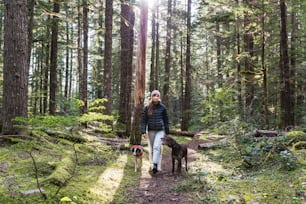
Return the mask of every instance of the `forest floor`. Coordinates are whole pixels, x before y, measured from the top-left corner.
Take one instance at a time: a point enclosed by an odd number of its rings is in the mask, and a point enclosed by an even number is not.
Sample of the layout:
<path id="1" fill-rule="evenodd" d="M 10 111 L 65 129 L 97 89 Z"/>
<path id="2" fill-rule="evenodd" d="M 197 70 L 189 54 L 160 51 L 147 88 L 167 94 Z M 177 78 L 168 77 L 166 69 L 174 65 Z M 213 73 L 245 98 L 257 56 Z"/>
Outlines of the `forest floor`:
<path id="1" fill-rule="evenodd" d="M 16 143 L 0 143 L 0 203 L 16 204 L 23 203 L 65 203 L 64 200 L 79 204 L 145 204 L 149 203 L 168 204 L 172 203 L 187 204 L 214 204 L 227 203 L 256 204 L 260 203 L 293 204 L 306 204 L 306 149 L 301 149 L 294 152 L 299 164 L 294 170 L 288 171 L 283 168 L 284 163 L 280 163 L 279 159 L 269 161 L 263 158 L 258 158 L 262 165 L 258 165 L 253 168 L 244 168 L 242 164 L 243 159 L 233 137 L 229 135 L 219 135 L 207 132 L 195 137 L 173 136 L 179 144 L 188 144 L 188 174 L 185 170 L 185 161 L 183 165 L 181 177 L 176 173 L 172 173 L 171 149 L 163 145 L 162 171 L 153 174 L 149 170 L 150 166 L 146 146 L 144 155 L 142 168 L 140 172 L 134 172 L 134 159 L 130 151 L 127 138 L 121 140 L 127 146 L 121 150 L 116 152 L 105 142 L 101 142 L 102 135 L 89 131 L 82 131 L 79 135 L 86 138 L 86 143 L 76 143 L 63 139 L 63 135 L 57 137 L 44 134 L 35 137 L 39 140 L 20 140 Z M 53 175 L 59 175 L 58 181 L 61 181 L 63 174 L 59 172 L 55 174 L 54 172 L 70 164 L 73 170 L 74 162 L 68 162 L 64 159 L 68 156 L 72 158 L 77 158 L 77 164 L 75 170 L 67 180 L 67 184 L 59 187 L 51 179 Z M 24 193 L 33 192 L 38 188 L 38 181 L 48 197 L 45 200 L 41 193 Z M 202 150 L 198 149 L 199 144 L 203 143 L 216 144 L 213 148 Z M 263 141 L 254 143 L 262 146 Z M 272 158 L 269 153 L 267 158 Z M 34 147 L 30 151 L 28 147 Z"/>

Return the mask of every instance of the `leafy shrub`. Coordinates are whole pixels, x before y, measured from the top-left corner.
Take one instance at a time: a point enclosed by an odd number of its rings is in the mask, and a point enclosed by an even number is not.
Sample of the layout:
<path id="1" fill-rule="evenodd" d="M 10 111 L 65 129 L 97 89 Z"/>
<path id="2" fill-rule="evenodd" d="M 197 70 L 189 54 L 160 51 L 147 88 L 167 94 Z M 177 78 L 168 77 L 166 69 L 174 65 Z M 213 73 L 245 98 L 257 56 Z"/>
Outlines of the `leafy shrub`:
<path id="1" fill-rule="evenodd" d="M 289 170 L 294 170 L 298 166 L 298 162 L 293 152 L 289 151 L 285 145 L 286 135 L 281 137 L 263 138 L 256 138 L 256 140 L 251 137 L 240 137 L 237 141 L 243 162 L 243 166 L 247 168 L 257 168 L 262 167 L 265 163 L 269 161 L 275 164 L 280 164 L 284 169 Z"/>
<path id="2" fill-rule="evenodd" d="M 289 171 L 292 170 L 296 169 L 297 165 L 298 165 L 297 160 L 293 153 L 287 150 L 283 150 L 285 151 L 281 151 L 279 155 L 280 155 L 280 160 L 283 167 L 284 168 Z"/>
<path id="3" fill-rule="evenodd" d="M 222 122 L 227 121 L 234 119 L 237 115 L 235 97 L 234 99 L 235 91 L 232 89 L 216 89 L 216 91 L 208 95 L 207 99 L 202 102 L 202 107 L 201 105 L 202 112 L 206 113 L 201 119 L 201 121 L 208 125 L 211 125 L 216 123 L 220 121 Z"/>
<path id="4" fill-rule="evenodd" d="M 77 117 L 73 116 L 33 116 L 26 119 L 19 117 L 14 120 L 16 120 L 23 124 L 28 128 L 26 129 L 35 130 L 42 130 L 42 131 L 50 129 L 55 130 L 61 130 L 67 127 L 71 127 L 77 124 L 78 122 Z"/>

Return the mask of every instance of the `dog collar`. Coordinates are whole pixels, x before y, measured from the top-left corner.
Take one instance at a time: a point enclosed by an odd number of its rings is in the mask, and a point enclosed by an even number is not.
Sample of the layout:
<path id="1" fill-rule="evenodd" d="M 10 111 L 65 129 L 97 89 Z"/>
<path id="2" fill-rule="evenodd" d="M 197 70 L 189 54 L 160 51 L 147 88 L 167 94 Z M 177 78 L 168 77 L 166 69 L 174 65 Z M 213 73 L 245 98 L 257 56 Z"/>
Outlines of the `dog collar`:
<path id="1" fill-rule="evenodd" d="M 133 145 L 132 148 L 138 148 L 142 149 L 142 146 L 140 145 Z"/>

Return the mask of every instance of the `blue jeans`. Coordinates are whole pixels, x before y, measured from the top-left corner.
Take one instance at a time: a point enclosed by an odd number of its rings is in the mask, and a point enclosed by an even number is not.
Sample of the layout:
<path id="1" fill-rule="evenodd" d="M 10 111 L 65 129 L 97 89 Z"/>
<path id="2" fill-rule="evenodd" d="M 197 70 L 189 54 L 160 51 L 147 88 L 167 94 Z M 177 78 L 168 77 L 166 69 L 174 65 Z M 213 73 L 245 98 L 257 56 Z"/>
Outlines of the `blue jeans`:
<path id="1" fill-rule="evenodd" d="M 158 170 L 161 170 L 161 166 L 162 150 L 162 143 L 161 138 L 163 138 L 165 134 L 164 130 L 159 130 L 161 131 L 148 131 L 149 141 L 149 146 L 150 156 L 149 154 L 150 159 L 153 163 L 154 164 L 158 164 Z"/>

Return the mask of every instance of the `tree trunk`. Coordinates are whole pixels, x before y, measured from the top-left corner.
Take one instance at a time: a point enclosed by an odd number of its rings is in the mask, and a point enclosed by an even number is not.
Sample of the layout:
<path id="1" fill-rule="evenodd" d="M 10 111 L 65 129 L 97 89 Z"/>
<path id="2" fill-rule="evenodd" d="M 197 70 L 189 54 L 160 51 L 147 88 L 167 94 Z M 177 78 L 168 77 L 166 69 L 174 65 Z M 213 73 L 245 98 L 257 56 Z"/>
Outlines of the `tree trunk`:
<path id="1" fill-rule="evenodd" d="M 185 89 L 183 101 L 183 113 L 181 126 L 181 130 L 184 131 L 188 131 L 190 119 L 191 97 L 192 96 L 191 91 L 191 53 L 190 49 L 191 43 L 190 45 L 191 27 L 191 0 L 188 0 L 187 22 L 187 33 L 186 62 L 186 72 Z"/>
<path id="2" fill-rule="evenodd" d="M 263 104 L 264 102 L 265 121 L 265 125 L 268 130 L 269 128 L 269 118 L 268 99 L 268 89 L 267 84 L 268 86 L 267 77 L 267 70 L 265 64 L 265 16 L 266 14 L 264 5 L 264 1 L 262 1 L 262 19 L 261 17 L 262 25 L 262 33 L 261 52 L 261 59 L 263 75 L 263 85 L 264 97 Z"/>
<path id="3" fill-rule="evenodd" d="M 88 9 L 87 0 L 83 0 L 83 63 L 82 82 L 82 96 L 81 100 L 84 102 L 84 106 L 81 108 L 81 112 L 82 114 L 86 113 L 88 108 L 87 101 L 87 94 L 88 90 L 87 86 L 88 70 Z"/>
<path id="4" fill-rule="evenodd" d="M 58 82 L 57 81 L 57 67 L 58 39 L 58 23 L 59 19 L 58 16 L 54 15 L 53 18 L 52 26 L 51 47 L 50 76 L 50 96 L 49 107 L 49 111 L 51 115 L 55 115 L 56 111 L 56 95 Z M 53 12 L 58 14 L 60 10 L 60 6 L 58 2 L 54 2 Z"/>
<path id="5" fill-rule="evenodd" d="M 34 10 L 35 0 L 28 0 L 28 64 L 30 64 L 31 53 L 32 47 L 33 31 L 33 26 L 34 14 Z"/>
<path id="6" fill-rule="evenodd" d="M 290 70 L 289 65 L 288 44 L 287 23 L 287 19 L 286 14 L 287 16 L 286 5 L 285 0 L 280 0 L 281 21 L 280 46 L 280 92 L 281 124 L 281 128 L 284 128 L 288 126 L 293 125 L 292 111 L 291 106 L 292 104 L 290 84 Z"/>
<path id="7" fill-rule="evenodd" d="M 242 98 L 242 89 L 241 72 L 241 64 L 239 60 L 237 63 L 237 81 L 238 99 L 238 111 L 241 119 L 245 118 L 244 117 L 243 101 Z M 237 52 L 237 56 L 240 56 L 241 52 L 240 43 L 240 18 L 241 17 L 237 16 L 236 21 L 236 31 L 235 29 L 236 35 L 236 40 Z M 239 1 L 237 0 L 236 1 L 237 8 L 239 5 Z"/>
<path id="8" fill-rule="evenodd" d="M 244 17 L 244 29 L 245 27 L 244 34 L 244 47 L 245 51 L 248 55 L 245 59 L 245 71 L 246 75 L 245 84 L 245 94 L 246 92 L 245 99 L 245 103 L 246 109 L 245 114 L 247 114 L 244 118 L 248 118 L 253 115 L 253 111 L 254 89 L 253 80 L 254 82 L 254 68 L 252 64 L 252 58 L 254 54 L 254 41 L 251 30 L 250 31 L 251 18 L 250 13 L 246 11 Z M 245 1 L 248 6 L 252 9 L 251 5 L 253 4 L 252 1 Z"/>
<path id="9" fill-rule="evenodd" d="M 97 64 L 95 68 L 95 75 L 92 77 L 95 77 L 96 85 L 95 90 L 96 88 L 96 97 L 100 99 L 103 98 L 103 85 L 102 87 L 103 81 L 103 61 L 100 57 L 98 60 L 97 58 Z M 97 55 L 102 57 L 103 55 L 103 39 L 102 41 L 103 35 L 102 29 L 103 27 L 103 16 L 102 12 L 99 12 L 98 23 L 100 29 L 99 30 L 97 33 L 98 37 L 98 51 Z M 103 1 L 101 1 L 100 9 L 98 10 L 102 11 L 103 9 Z"/>
<path id="10" fill-rule="evenodd" d="M 78 15 L 77 22 L 77 55 L 78 73 L 78 79 L 79 85 L 78 83 L 79 99 L 80 100 L 82 101 L 83 97 L 83 67 L 82 54 L 82 50 L 83 50 L 81 41 L 82 37 L 82 25 L 81 21 L 82 17 L 80 0 L 78 0 L 78 6 L 77 11 Z M 80 107 L 80 111 L 82 114 L 82 107 Z"/>
<path id="11" fill-rule="evenodd" d="M 217 19 L 216 24 L 216 44 L 217 48 L 216 52 L 217 56 L 217 76 L 218 88 L 221 88 L 222 86 L 222 75 L 221 64 L 222 66 L 221 57 L 221 43 L 220 28 L 220 24 Z"/>
<path id="12" fill-rule="evenodd" d="M 165 75 L 163 89 L 163 102 L 167 107 L 169 104 L 169 96 L 170 79 L 171 53 L 171 42 L 172 38 L 171 36 L 172 18 L 171 20 L 172 14 L 172 0 L 168 0 L 167 22 L 166 29 L 166 44 L 165 63 Z"/>
<path id="13" fill-rule="evenodd" d="M 50 35 L 50 31 L 49 27 L 47 27 L 46 34 L 46 42 L 44 48 L 45 52 L 44 56 L 45 56 L 44 76 L 43 85 L 43 114 L 45 114 L 47 113 L 48 103 L 48 88 L 49 82 L 48 84 L 49 79 L 50 57 L 50 40 L 49 42 Z M 50 22 L 50 15 L 48 15 L 47 23 L 48 22 Z"/>
<path id="14" fill-rule="evenodd" d="M 69 67 L 70 62 L 70 58 L 69 60 L 70 54 L 70 50 L 72 50 L 68 47 L 70 46 L 66 46 L 66 50 L 65 55 L 66 53 L 65 66 L 65 75 L 64 92 L 64 96 L 65 102 L 69 101 L 68 100 L 69 80 L 69 74 L 70 74 L 69 70 L 70 66 Z M 66 43 L 69 44 L 71 43 L 69 35 L 70 33 L 69 24 L 67 20 L 66 25 Z M 67 112 L 68 104 L 66 103 L 64 105 L 64 112 Z M 66 7 L 66 11 L 65 11 L 67 16 L 69 15 L 68 10 Z M 67 5 L 64 6 L 67 7 Z"/>
<path id="15" fill-rule="evenodd" d="M 292 106 L 291 104 L 292 112 L 292 116 L 293 124 L 298 125 L 296 122 L 295 118 L 297 117 L 297 114 L 295 114 L 295 103 L 296 99 L 295 97 L 296 89 L 295 91 L 296 83 L 296 64 L 297 52 L 296 48 L 297 38 L 297 27 L 296 8 L 296 1 L 292 1 L 293 6 L 291 16 L 291 39 L 290 58 L 290 67 L 291 71 L 290 76 L 291 74 L 291 81 L 290 79 L 291 84 L 290 88 L 291 92 L 291 100 Z"/>
<path id="16" fill-rule="evenodd" d="M 18 133 L 19 129 L 15 127 L 16 123 L 12 120 L 16 117 L 27 117 L 28 87 L 29 60 L 28 51 L 29 47 L 28 26 L 28 9 L 26 0 L 13 1 L 9 0 L 4 0 L 4 7 L 5 11 L 4 20 L 4 43 L 3 66 L 3 93 L 2 118 L 2 134 L 14 134 Z"/>
<path id="17" fill-rule="evenodd" d="M 105 107 L 104 114 L 109 115 L 113 114 L 112 113 L 112 28 L 113 8 L 113 0 L 106 0 L 105 17 L 105 43 L 104 64 L 104 96 L 107 100 L 106 104 L 105 102 Z"/>
<path id="18" fill-rule="evenodd" d="M 132 65 L 133 55 L 134 33 L 133 29 L 134 25 L 134 12 L 132 6 L 130 6 L 128 1 L 126 1 L 121 3 L 121 25 L 120 29 L 121 41 L 121 56 L 120 60 L 121 64 L 120 73 L 120 96 L 119 117 L 119 121 L 126 126 L 126 135 L 131 136 L 131 104 L 132 100 L 131 96 L 132 90 Z"/>
<path id="19" fill-rule="evenodd" d="M 155 85 L 156 89 L 159 89 L 160 83 L 159 84 L 160 76 L 160 48 L 159 31 L 159 0 L 156 1 L 157 6 L 156 11 L 156 55 L 155 62 L 156 60 L 155 67 L 156 67 L 155 72 Z"/>
<path id="20" fill-rule="evenodd" d="M 140 144 L 141 142 L 141 118 L 143 110 L 144 105 L 145 87 L 145 80 L 146 56 L 147 32 L 148 10 L 148 4 L 147 0 L 141 0 L 140 5 L 140 25 L 138 39 L 137 61 L 136 62 L 136 77 L 134 99 L 134 111 L 133 132 L 130 138 L 130 144 Z"/>
<path id="21" fill-rule="evenodd" d="M 152 39 L 151 56 L 150 76 L 149 85 L 149 90 L 155 90 L 159 88 L 156 85 L 156 68 L 157 70 L 156 61 L 156 39 L 157 35 L 156 31 L 157 23 L 156 19 L 157 11 L 157 6 L 158 2 L 156 1 L 154 1 L 154 5 L 152 11 L 152 33 L 151 35 Z"/>

